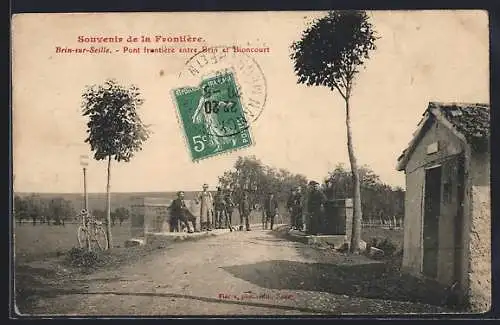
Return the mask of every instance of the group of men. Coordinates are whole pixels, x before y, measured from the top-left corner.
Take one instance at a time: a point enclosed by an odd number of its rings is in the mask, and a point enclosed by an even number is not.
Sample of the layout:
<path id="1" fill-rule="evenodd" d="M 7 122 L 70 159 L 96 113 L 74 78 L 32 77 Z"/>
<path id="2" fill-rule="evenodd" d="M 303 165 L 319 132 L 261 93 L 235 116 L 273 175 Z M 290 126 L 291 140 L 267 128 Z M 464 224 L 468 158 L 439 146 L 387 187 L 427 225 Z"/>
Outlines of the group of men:
<path id="1" fill-rule="evenodd" d="M 200 229 L 193 229 L 197 218 L 190 212 L 185 203 L 183 191 L 178 192 L 178 196 L 171 204 L 171 218 L 172 226 L 175 230 L 180 221 L 186 225 L 190 233 L 197 231 L 209 231 L 226 228 L 232 231 L 237 229 L 233 227 L 232 218 L 234 210 L 238 209 L 240 219 L 239 230 L 250 230 L 249 214 L 256 208 L 255 199 L 251 200 L 247 191 L 243 191 L 235 198 L 234 191 L 230 188 L 223 190 L 219 186 L 214 196 L 208 189 L 208 184 L 204 184 L 201 192 L 196 196 L 196 200 L 199 205 L 200 212 Z M 288 199 L 287 204 L 291 219 L 291 228 L 312 234 L 316 234 L 320 232 L 322 216 L 327 199 L 317 182 L 311 181 L 305 196 L 300 186 L 293 189 Z M 279 213 L 279 204 L 274 192 L 269 192 L 265 198 L 261 200 L 262 206 L 262 225 L 264 229 L 273 229 L 276 219 Z"/>
<path id="2" fill-rule="evenodd" d="M 291 219 L 291 228 L 297 230 L 303 231 L 309 234 L 321 234 L 322 222 L 324 218 L 325 206 L 327 199 L 321 188 L 319 183 L 315 181 L 310 181 L 306 195 L 303 195 L 302 188 L 300 186 L 293 188 L 287 202 L 287 207 L 290 213 Z"/>
<path id="3" fill-rule="evenodd" d="M 240 220 L 239 230 L 243 230 L 244 223 L 247 231 L 250 231 L 249 217 L 253 207 L 247 192 L 243 192 L 237 203 L 235 200 L 233 190 L 229 189 L 222 191 L 221 187 L 217 187 L 217 191 L 214 196 L 208 189 L 208 184 L 204 184 L 201 192 L 197 195 L 196 200 L 200 207 L 200 229 L 193 229 L 193 224 L 195 224 L 196 218 L 189 210 L 186 205 L 183 191 L 178 192 L 178 197 L 172 202 L 171 211 L 171 221 L 175 230 L 180 221 L 186 225 L 189 233 L 197 231 L 211 231 L 214 229 L 229 229 L 233 232 L 234 228 L 232 222 L 232 218 L 235 208 L 239 210 Z"/>

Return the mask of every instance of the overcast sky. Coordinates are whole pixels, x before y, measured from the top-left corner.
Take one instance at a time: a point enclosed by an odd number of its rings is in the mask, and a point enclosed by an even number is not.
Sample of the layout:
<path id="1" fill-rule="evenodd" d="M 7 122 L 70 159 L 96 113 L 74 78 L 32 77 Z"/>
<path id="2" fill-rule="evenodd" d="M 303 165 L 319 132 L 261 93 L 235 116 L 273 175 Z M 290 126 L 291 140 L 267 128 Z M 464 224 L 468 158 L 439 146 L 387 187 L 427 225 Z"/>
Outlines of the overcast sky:
<path id="1" fill-rule="evenodd" d="M 86 121 L 81 115 L 80 100 L 85 85 L 99 83 L 111 77 L 126 85 L 135 84 L 141 89 L 145 102 L 140 111 L 143 121 L 151 126 L 153 135 L 130 163 L 113 163 L 111 189 L 115 192 L 137 192 L 199 189 L 205 181 L 215 187 L 218 176 L 233 165 L 238 155 L 255 155 L 267 164 L 320 180 L 339 162 L 348 165 L 344 106 L 340 96 L 326 88 L 298 85 L 289 56 L 291 43 L 299 38 L 308 21 L 325 13 L 315 12 L 235 12 L 231 13 L 109 14 L 29 14 L 16 16 L 13 21 L 13 142 L 15 192 L 80 192 L 82 187 L 82 173 L 79 161 L 80 154 L 91 154 L 88 146 L 84 144 Z M 396 159 L 408 143 L 429 101 L 489 102 L 488 21 L 486 12 L 476 11 L 376 11 L 369 14 L 380 38 L 377 42 L 377 48 L 356 81 L 352 102 L 352 123 L 356 154 L 360 164 L 368 164 L 386 183 L 404 186 L 404 174 L 395 170 Z M 250 148 L 192 163 L 170 94 L 189 54 L 141 54 L 83 55 L 55 54 L 55 46 L 77 47 L 77 36 L 188 35 L 204 37 L 207 45 L 233 44 L 270 46 L 270 53 L 253 54 L 267 79 L 267 100 L 262 116 L 250 127 L 256 144 Z M 106 162 L 91 161 L 88 170 L 88 188 L 90 192 L 104 192 L 106 187 Z"/>

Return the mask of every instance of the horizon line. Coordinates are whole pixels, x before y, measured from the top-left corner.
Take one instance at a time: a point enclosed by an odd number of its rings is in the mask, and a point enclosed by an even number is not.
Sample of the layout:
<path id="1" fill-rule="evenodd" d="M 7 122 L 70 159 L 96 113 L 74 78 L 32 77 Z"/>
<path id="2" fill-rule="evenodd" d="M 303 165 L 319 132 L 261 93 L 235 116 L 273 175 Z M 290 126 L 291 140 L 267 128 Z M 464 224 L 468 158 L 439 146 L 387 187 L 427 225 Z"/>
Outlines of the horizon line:
<path id="1" fill-rule="evenodd" d="M 167 192 L 188 191 L 202 191 L 201 187 L 199 190 L 191 190 L 193 189 L 187 190 L 183 189 L 179 190 L 169 190 L 147 191 L 122 191 L 110 192 L 110 194 L 120 194 L 139 193 L 137 194 L 144 193 L 162 193 Z M 53 192 L 31 191 L 12 191 L 12 193 L 17 194 L 81 194 L 83 197 L 84 193 L 82 192 L 57 192 L 53 191 Z M 88 195 L 93 194 L 107 194 L 107 192 L 87 192 Z M 215 188 L 214 191 L 216 190 Z"/>

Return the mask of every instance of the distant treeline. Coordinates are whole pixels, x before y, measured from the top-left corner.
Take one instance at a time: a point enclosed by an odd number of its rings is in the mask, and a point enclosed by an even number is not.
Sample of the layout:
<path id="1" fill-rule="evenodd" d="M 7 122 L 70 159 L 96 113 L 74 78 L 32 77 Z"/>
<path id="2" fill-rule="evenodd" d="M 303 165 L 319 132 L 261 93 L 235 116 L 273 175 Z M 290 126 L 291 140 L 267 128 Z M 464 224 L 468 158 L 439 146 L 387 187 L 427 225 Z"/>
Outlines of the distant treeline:
<path id="1" fill-rule="evenodd" d="M 266 165 L 254 156 L 239 157 L 235 163 L 233 169 L 227 171 L 219 178 L 219 182 L 222 187 L 233 187 L 236 192 L 246 189 L 258 204 L 270 190 L 274 193 L 283 206 L 293 188 L 300 185 L 307 194 L 307 183 L 312 180 L 300 174 L 294 174 L 283 168 L 279 169 Z M 383 220 L 394 217 L 404 217 L 404 201 L 405 191 L 399 187 L 393 187 L 381 181 L 379 176 L 374 173 L 367 165 L 358 168 L 361 178 L 361 192 L 363 215 L 364 220 Z M 339 164 L 322 180 L 314 180 L 321 183 L 322 188 L 328 199 L 341 199 L 352 198 L 353 186 L 351 172 L 343 164 Z"/>
<path id="2" fill-rule="evenodd" d="M 174 199 L 176 196 L 176 191 L 167 191 L 163 192 L 119 192 L 111 193 L 111 211 L 121 207 L 129 209 L 135 198 L 141 198 L 145 197 Z M 61 198 L 72 202 L 73 207 L 76 211 L 80 211 L 84 206 L 83 193 L 40 193 L 16 192 L 15 195 L 22 198 L 26 198 L 34 195 L 44 200 L 50 200 L 56 198 Z M 106 193 L 88 193 L 88 205 L 91 210 L 106 210 Z M 185 195 L 187 199 L 194 198 L 196 191 L 186 191 Z M 202 184 L 200 184 L 200 192 L 201 190 Z M 183 190 L 181 187 L 179 190 Z"/>
<path id="3" fill-rule="evenodd" d="M 26 221 L 30 221 L 34 224 L 41 223 L 45 223 L 51 225 L 64 225 L 66 222 L 79 221 L 78 216 L 80 210 L 75 207 L 73 202 L 62 197 L 48 198 L 35 194 L 25 196 L 15 195 L 13 213 L 15 220 L 20 223 Z M 130 217 L 130 212 L 128 208 L 120 207 L 111 212 L 111 217 L 112 223 L 118 222 L 121 224 Z M 105 211 L 100 209 L 91 209 L 92 214 L 98 219 L 105 220 Z"/>
<path id="4" fill-rule="evenodd" d="M 394 217 L 401 218 L 404 216 L 404 207 L 405 191 L 400 187 L 393 187 L 381 181 L 379 176 L 374 173 L 369 167 L 365 165 L 359 168 L 361 183 L 361 195 L 363 215 L 364 220 L 382 219 L 383 220 Z M 329 173 L 323 186 L 327 197 L 332 197 L 335 199 L 342 199 L 351 197 L 353 192 L 353 185 L 350 170 L 347 170 L 344 165 L 338 164 L 333 171 Z M 326 180 L 330 181 L 327 184 Z"/>

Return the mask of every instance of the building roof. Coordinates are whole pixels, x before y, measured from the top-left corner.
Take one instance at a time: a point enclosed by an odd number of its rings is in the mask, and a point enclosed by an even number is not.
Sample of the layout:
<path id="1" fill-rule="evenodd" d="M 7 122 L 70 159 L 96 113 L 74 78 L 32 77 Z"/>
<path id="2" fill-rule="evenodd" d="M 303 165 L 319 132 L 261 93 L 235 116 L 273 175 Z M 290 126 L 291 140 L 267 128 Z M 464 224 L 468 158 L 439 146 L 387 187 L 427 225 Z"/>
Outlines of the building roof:
<path id="1" fill-rule="evenodd" d="M 450 129 L 456 136 L 468 144 L 474 149 L 479 150 L 484 150 L 489 142 L 490 134 L 490 109 L 488 104 L 474 103 L 454 103 L 430 102 L 421 120 L 418 124 L 417 130 L 413 133 L 413 138 L 407 147 L 398 158 L 396 170 L 400 171 L 404 169 L 410 157 L 418 143 L 427 129 L 428 122 L 434 119 Z"/>

